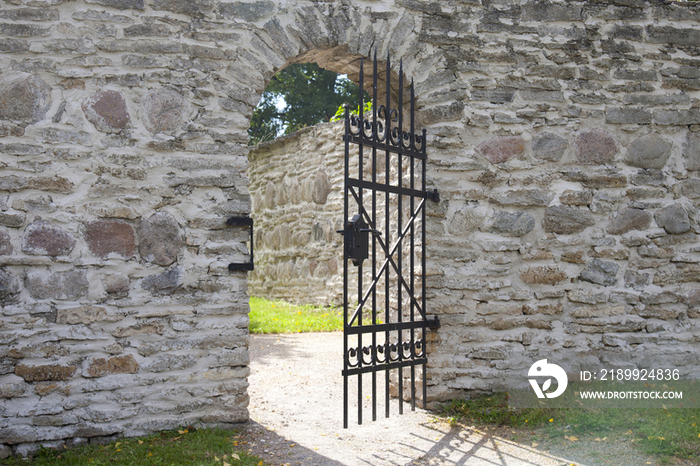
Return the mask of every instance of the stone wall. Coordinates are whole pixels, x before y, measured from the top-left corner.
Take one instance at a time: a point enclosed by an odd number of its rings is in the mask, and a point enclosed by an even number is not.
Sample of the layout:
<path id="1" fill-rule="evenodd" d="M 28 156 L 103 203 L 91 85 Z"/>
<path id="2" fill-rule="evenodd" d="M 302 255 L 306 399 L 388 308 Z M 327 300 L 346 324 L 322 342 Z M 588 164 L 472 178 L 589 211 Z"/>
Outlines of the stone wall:
<path id="1" fill-rule="evenodd" d="M 442 202 L 431 205 L 428 246 L 429 311 L 440 315 L 443 327 L 433 335 L 430 378 L 435 399 L 448 399 L 475 390 L 491 390 L 528 385 L 524 375 L 535 360 L 548 358 L 575 375 L 582 369 L 606 367 L 678 367 L 686 378 L 699 378 L 700 242 L 698 225 L 700 198 L 700 50 L 690 37 L 697 37 L 700 7 L 676 2 L 551 2 L 500 2 L 452 9 L 451 19 L 432 16 L 421 31 L 426 41 L 444 48 L 444 69 L 417 86 L 434 88 L 422 112 L 427 121 L 450 120 L 429 127 L 432 184 L 441 191 Z M 445 38 L 448 29 L 460 31 L 454 41 Z"/>
<path id="2" fill-rule="evenodd" d="M 291 0 L 216 2 L 210 0 L 8 0 L 0 10 L 0 293 L 2 299 L 0 385 L 0 453 L 118 434 L 133 435 L 193 422 L 233 422 L 247 419 L 247 279 L 243 273 L 229 273 L 226 266 L 245 257 L 244 232 L 224 226 L 227 216 L 251 213 L 246 174 L 248 122 L 264 88 L 275 72 L 292 62 L 314 61 L 330 70 L 357 76 L 359 57 L 390 52 L 414 81 L 421 123 L 429 132 L 430 183 L 441 192 L 442 202 L 430 206 L 428 253 L 429 312 L 440 315 L 443 324 L 430 343 L 429 398 L 435 401 L 524 382 L 523 374 L 534 360 L 547 357 L 574 373 L 581 366 L 674 366 L 686 377 L 698 377 L 700 247 L 697 210 L 700 197 L 700 6 L 693 2 L 630 0 L 561 1 Z"/>
<path id="3" fill-rule="evenodd" d="M 249 275 L 249 288 L 251 295 L 305 304 L 330 305 L 342 305 L 343 288 L 342 281 L 342 261 L 343 249 L 342 236 L 335 232 L 343 228 L 344 145 L 342 139 L 345 124 L 341 121 L 308 128 L 257 146 L 250 152 L 248 172 L 255 225 L 255 271 Z"/>
<path id="4" fill-rule="evenodd" d="M 34 450 L 40 445 L 76 444 L 111 435 L 132 436 L 193 423 L 228 424 L 247 420 L 248 302 L 245 273 L 229 273 L 228 263 L 245 257 L 244 232 L 225 226 L 227 216 L 251 212 L 246 177 L 247 158 L 246 119 L 233 119 L 225 101 L 219 105 L 214 93 L 228 85 L 211 73 L 225 68 L 227 48 L 188 40 L 191 17 L 180 7 L 161 5 L 166 11 L 156 11 L 142 1 L 4 2 L 0 8 L 0 343 L 0 457 Z"/>

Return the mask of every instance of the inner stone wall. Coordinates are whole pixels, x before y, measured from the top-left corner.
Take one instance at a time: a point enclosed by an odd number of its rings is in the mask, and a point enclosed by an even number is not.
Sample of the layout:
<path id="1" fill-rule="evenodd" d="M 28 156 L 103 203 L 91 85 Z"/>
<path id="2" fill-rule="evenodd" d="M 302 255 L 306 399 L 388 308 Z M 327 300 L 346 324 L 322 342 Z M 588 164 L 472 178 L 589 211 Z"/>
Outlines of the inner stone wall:
<path id="1" fill-rule="evenodd" d="M 342 259 L 343 249 L 342 236 L 335 232 L 343 228 L 344 145 L 342 138 L 344 126 L 343 121 L 318 125 L 256 146 L 250 153 L 248 170 L 255 225 L 255 271 L 249 275 L 249 288 L 251 295 L 284 300 L 301 304 L 342 305 Z"/>

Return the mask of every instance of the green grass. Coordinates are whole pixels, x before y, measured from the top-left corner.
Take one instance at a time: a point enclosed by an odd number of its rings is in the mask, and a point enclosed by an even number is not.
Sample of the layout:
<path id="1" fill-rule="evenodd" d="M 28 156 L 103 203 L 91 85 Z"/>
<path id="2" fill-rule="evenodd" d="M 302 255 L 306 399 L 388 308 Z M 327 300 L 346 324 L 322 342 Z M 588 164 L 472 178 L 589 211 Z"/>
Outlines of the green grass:
<path id="1" fill-rule="evenodd" d="M 0 465 L 7 466 L 142 466 L 224 466 L 224 462 L 232 466 L 258 466 L 264 464 L 260 459 L 240 451 L 246 445 L 239 445 L 236 431 L 217 429 L 196 429 L 189 427 L 171 431 L 163 432 L 144 437 L 126 438 L 104 445 L 90 445 L 61 450 L 43 449 L 32 459 L 10 458 L 0 461 Z"/>
<path id="2" fill-rule="evenodd" d="M 507 393 L 498 393 L 488 396 L 484 396 L 469 400 L 454 401 L 443 408 L 442 415 L 446 417 L 453 423 L 472 423 L 533 429 L 542 428 L 551 437 L 562 437 L 566 435 L 603 437 L 607 435 L 626 434 L 636 441 L 637 446 L 646 453 L 657 454 L 667 461 L 670 457 L 687 458 L 700 458 L 700 408 L 670 409 L 587 409 L 540 408 L 514 409 L 509 407 Z"/>
<path id="3" fill-rule="evenodd" d="M 280 301 L 273 301 L 257 297 L 250 297 L 250 333 L 288 333 L 341 331 L 343 326 L 343 320 L 342 309 L 307 305 L 296 305 Z"/>

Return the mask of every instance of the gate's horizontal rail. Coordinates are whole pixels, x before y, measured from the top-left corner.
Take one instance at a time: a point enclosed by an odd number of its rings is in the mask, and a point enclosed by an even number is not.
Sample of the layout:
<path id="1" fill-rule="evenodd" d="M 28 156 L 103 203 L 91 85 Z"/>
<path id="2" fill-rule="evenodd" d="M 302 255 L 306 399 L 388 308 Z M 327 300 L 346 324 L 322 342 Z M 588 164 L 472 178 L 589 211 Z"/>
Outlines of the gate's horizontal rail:
<path id="1" fill-rule="evenodd" d="M 359 180 L 352 178 L 347 178 L 346 182 L 348 186 L 384 192 L 388 192 L 407 196 L 411 196 L 423 199 L 428 197 L 429 193 L 425 191 L 390 185 L 382 183 L 374 183 L 369 181 Z"/>
<path id="2" fill-rule="evenodd" d="M 345 334 L 352 335 L 381 332 L 405 330 L 424 328 L 428 329 L 428 322 L 424 320 L 420 321 L 397 322 L 371 325 L 363 325 L 349 326 L 345 328 Z"/>
<path id="3" fill-rule="evenodd" d="M 372 147 L 382 151 L 399 154 L 419 159 L 426 159 L 427 155 L 423 152 L 416 151 L 395 145 L 392 145 L 381 142 L 374 141 L 373 139 L 366 138 L 350 134 L 348 137 L 349 142 Z"/>
<path id="4" fill-rule="evenodd" d="M 348 376 L 367 373 L 387 371 L 398 368 L 427 364 L 427 358 L 417 358 L 415 359 L 410 359 L 384 364 L 369 366 L 364 366 L 357 368 L 347 369 L 343 370 L 343 375 Z"/>

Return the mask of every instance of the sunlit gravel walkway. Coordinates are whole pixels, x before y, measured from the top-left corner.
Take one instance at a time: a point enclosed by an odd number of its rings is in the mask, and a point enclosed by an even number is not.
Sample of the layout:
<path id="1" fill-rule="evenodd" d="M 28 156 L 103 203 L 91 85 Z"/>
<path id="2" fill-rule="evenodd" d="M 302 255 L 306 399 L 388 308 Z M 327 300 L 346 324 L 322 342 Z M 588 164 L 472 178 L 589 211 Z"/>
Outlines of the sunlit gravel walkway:
<path id="1" fill-rule="evenodd" d="M 583 443 L 571 451 L 571 445 L 547 446 L 550 451 L 566 451 L 558 454 L 545 451 L 543 445 L 524 445 L 504 438 L 497 433 L 469 428 L 452 427 L 421 410 L 378 420 L 357 426 L 353 417 L 349 430 L 342 429 L 342 333 L 336 333 L 286 335 L 251 335 L 250 422 L 243 433 L 246 443 L 240 446 L 249 448 L 271 465 L 331 466 L 392 465 L 544 466 L 597 465 L 634 466 L 657 465 L 655 460 L 639 456 L 634 449 L 614 443 Z M 390 408 L 396 413 L 396 399 Z"/>

